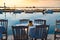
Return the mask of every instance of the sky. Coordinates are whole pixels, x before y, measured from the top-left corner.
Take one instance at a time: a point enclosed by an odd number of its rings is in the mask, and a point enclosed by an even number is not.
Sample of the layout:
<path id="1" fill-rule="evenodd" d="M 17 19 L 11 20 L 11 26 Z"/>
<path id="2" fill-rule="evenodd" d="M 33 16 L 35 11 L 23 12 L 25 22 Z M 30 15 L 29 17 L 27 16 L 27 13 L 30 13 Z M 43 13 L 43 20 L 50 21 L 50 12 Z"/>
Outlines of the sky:
<path id="1" fill-rule="evenodd" d="M 60 0 L 0 0 L 0 6 L 3 6 L 5 1 L 6 6 L 12 7 L 16 6 L 14 7 L 24 7 L 29 6 L 27 7 L 31 6 L 44 7 L 60 7 Z"/>

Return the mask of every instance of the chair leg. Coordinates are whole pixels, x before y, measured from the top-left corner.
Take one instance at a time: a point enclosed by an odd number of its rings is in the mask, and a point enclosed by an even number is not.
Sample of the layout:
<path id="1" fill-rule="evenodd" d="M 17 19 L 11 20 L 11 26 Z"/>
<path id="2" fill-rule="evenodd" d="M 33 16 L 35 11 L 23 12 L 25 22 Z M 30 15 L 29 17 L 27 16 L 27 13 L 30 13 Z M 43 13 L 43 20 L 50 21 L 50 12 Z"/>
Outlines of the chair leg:
<path id="1" fill-rule="evenodd" d="M 1 40 L 2 40 L 2 38 L 0 39 Z"/>
<path id="2" fill-rule="evenodd" d="M 1 38 L 0 40 L 2 40 Z"/>
<path id="3" fill-rule="evenodd" d="M 36 37 L 35 40 L 37 40 Z"/>
<path id="4" fill-rule="evenodd" d="M 7 40 L 7 33 L 6 35 L 6 40 Z"/>
<path id="5" fill-rule="evenodd" d="M 47 40 L 47 35 L 48 37 L 47 33 L 46 36 L 45 40 Z"/>
<path id="6" fill-rule="evenodd" d="M 47 35 L 46 38 L 43 39 L 47 40 Z"/>
<path id="7" fill-rule="evenodd" d="M 33 40 L 33 38 L 30 39 Z"/>
<path id="8" fill-rule="evenodd" d="M 47 38 L 44 39 L 47 40 Z"/>
<path id="9" fill-rule="evenodd" d="M 56 40 L 56 34 L 54 34 L 54 40 Z"/>
<path id="10" fill-rule="evenodd" d="M 45 39 L 40 39 L 43 40 Z"/>

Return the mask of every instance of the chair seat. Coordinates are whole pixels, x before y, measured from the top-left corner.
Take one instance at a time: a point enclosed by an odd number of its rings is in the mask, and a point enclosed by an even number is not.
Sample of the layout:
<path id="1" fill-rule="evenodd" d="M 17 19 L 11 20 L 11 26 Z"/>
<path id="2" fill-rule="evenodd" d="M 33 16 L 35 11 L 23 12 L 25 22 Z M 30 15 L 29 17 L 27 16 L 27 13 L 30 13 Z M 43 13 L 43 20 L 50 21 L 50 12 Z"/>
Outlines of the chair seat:
<path id="1" fill-rule="evenodd" d="M 1 34 L 4 34 L 8 32 L 5 31 Z"/>
<path id="2" fill-rule="evenodd" d="M 60 39 L 60 37 L 56 37 L 56 39 Z"/>
<path id="3" fill-rule="evenodd" d="M 56 29 L 55 32 L 60 32 L 60 29 Z"/>

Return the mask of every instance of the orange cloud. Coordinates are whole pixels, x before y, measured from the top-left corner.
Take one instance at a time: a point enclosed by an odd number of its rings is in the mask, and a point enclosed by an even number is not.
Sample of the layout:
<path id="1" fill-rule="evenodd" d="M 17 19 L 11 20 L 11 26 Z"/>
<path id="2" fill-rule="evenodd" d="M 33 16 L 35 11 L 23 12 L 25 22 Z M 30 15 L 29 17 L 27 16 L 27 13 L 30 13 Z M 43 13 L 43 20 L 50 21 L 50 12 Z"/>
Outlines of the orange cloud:
<path id="1" fill-rule="evenodd" d="M 54 4 L 54 7 L 60 7 L 60 1 L 58 0 L 0 0 L 0 6 L 3 5 L 4 1 L 6 4 L 6 6 L 20 6 L 18 7 L 23 6 L 38 6 L 43 7 L 41 6 L 45 7 L 47 6 L 48 7 L 53 7 Z"/>

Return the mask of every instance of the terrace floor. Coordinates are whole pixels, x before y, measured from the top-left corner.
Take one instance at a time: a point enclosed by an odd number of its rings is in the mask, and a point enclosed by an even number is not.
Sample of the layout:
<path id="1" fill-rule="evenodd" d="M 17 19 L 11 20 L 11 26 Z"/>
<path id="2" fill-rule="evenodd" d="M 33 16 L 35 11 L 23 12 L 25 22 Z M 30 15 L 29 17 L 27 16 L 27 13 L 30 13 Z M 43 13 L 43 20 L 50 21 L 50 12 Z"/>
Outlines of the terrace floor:
<path id="1" fill-rule="evenodd" d="M 49 40 L 54 40 L 54 34 L 49 34 L 47 38 Z M 8 38 L 8 40 L 13 40 L 13 36 L 11 35 L 9 35 Z M 59 40 L 60 40 L 60 39 L 56 39 Z M 39 38 L 38 40 L 40 40 Z"/>

